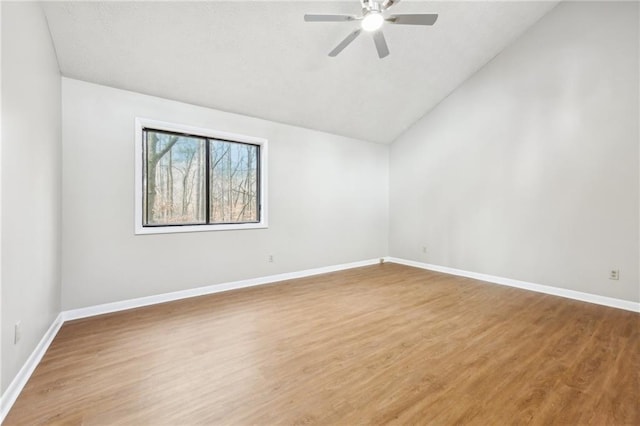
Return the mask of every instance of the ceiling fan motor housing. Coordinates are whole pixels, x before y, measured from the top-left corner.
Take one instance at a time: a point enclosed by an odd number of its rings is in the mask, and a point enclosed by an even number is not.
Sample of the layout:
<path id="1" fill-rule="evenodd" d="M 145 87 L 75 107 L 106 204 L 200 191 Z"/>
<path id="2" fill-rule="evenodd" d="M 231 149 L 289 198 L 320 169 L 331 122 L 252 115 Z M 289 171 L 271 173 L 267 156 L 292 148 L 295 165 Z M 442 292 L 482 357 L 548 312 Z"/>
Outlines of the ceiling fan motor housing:
<path id="1" fill-rule="evenodd" d="M 380 12 L 385 10 L 399 2 L 399 0 L 360 0 L 363 8 L 363 12 L 367 12 L 371 11 Z"/>
<path id="2" fill-rule="evenodd" d="M 364 0 L 362 1 L 363 7 L 363 15 L 366 15 L 365 16 L 370 13 L 381 13 L 382 11 L 382 7 L 381 2 L 379 2 L 375 0 L 367 1 L 368 0 Z"/>

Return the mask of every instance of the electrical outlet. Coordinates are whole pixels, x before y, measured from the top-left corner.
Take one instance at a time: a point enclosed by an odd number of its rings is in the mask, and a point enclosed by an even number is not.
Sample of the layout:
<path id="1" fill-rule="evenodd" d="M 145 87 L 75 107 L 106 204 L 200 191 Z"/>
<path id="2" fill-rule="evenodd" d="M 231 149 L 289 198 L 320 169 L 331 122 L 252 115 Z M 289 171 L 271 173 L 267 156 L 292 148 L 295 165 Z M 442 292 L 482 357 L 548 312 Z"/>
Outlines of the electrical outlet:
<path id="1" fill-rule="evenodd" d="M 14 330 L 14 344 L 16 344 L 20 341 L 21 337 L 21 321 L 19 321 L 15 323 Z"/>
<path id="2" fill-rule="evenodd" d="M 611 280 L 619 280 L 619 270 L 613 269 L 611 271 L 610 269 L 609 278 Z"/>
<path id="3" fill-rule="evenodd" d="M 274 257 L 273 255 L 269 255 L 268 257 L 268 261 L 269 263 L 273 263 L 274 261 Z"/>
<path id="4" fill-rule="evenodd" d="M 384 262 L 384 258 L 380 258 L 379 260 L 379 264 L 383 264 Z"/>
<path id="5" fill-rule="evenodd" d="M 422 248 L 422 253 L 426 254 L 427 252 L 427 248 L 428 247 L 424 246 Z"/>

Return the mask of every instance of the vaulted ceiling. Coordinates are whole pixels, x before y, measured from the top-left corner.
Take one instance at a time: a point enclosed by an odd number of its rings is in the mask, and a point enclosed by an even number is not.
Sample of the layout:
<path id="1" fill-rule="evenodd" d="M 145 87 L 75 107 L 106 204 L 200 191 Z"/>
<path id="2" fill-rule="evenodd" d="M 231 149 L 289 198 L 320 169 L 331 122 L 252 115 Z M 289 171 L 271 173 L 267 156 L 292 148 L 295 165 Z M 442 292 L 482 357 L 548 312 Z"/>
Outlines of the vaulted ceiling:
<path id="1" fill-rule="evenodd" d="M 302 20 L 305 13 L 360 13 L 359 0 L 320 2 L 291 1 L 135 2 L 47 2 L 43 4 L 63 76 L 198 105 L 381 143 L 391 142 L 556 5 L 555 1 L 528 2 L 524 1 L 402 1 L 388 11 L 394 13 L 439 13 L 439 18 L 434 27 L 387 25 L 384 30 L 391 54 L 382 60 L 378 58 L 372 39 L 367 33 L 359 37 L 336 58 L 326 56 L 358 23 L 307 23 Z"/>

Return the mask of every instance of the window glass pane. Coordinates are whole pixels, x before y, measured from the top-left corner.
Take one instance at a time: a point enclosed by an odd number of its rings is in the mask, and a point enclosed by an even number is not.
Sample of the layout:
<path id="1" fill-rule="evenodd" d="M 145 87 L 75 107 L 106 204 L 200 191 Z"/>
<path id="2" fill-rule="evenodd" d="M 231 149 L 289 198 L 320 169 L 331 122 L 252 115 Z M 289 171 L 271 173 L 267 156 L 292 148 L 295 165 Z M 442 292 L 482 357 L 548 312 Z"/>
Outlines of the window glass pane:
<path id="1" fill-rule="evenodd" d="M 259 147 L 255 145 L 214 140 L 210 140 L 210 223 L 259 222 L 258 165 Z"/>
<path id="2" fill-rule="evenodd" d="M 156 131 L 146 130 L 145 157 L 145 170 L 144 211 L 145 225 L 164 225 L 197 224 L 205 223 L 206 201 L 205 193 L 206 147 L 206 140 L 202 138 L 182 136 Z"/>

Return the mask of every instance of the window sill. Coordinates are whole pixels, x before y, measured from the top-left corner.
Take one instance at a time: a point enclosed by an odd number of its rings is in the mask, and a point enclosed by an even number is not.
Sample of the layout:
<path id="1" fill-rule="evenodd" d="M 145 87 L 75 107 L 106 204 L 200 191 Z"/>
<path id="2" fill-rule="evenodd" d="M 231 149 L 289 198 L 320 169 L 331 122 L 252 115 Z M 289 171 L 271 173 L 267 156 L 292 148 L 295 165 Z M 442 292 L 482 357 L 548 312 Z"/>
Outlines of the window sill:
<path id="1" fill-rule="evenodd" d="M 209 225 L 195 225 L 173 226 L 167 226 L 147 227 L 137 226 L 135 230 L 135 235 L 161 234 L 180 233 L 202 232 L 221 231 L 235 230 L 256 229 L 265 229 L 269 226 L 265 223 L 244 223 L 242 224 L 231 224 Z"/>

